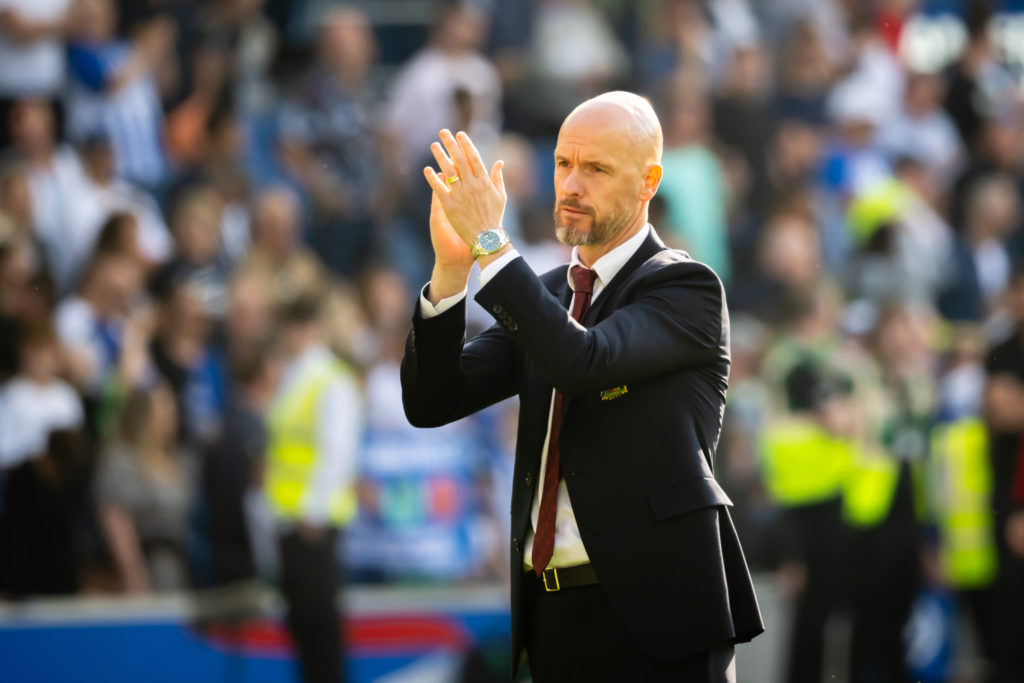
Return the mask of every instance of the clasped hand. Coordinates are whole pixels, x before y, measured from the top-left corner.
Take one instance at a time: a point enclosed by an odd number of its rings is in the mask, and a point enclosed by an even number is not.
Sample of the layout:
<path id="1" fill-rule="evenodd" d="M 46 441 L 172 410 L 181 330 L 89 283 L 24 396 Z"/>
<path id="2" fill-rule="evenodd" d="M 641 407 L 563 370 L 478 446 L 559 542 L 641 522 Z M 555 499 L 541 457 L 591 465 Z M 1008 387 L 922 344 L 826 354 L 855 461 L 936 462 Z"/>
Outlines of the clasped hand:
<path id="1" fill-rule="evenodd" d="M 428 166 L 422 170 L 433 191 L 431 214 L 431 236 L 436 258 L 439 264 L 473 264 L 469 246 L 483 230 L 501 227 L 506 198 L 502 174 L 503 161 L 496 161 L 488 172 L 478 151 L 467 134 L 460 131 L 456 136 L 446 129 L 440 132 L 441 143 L 432 143 L 431 150 L 440 168 L 440 173 Z"/>

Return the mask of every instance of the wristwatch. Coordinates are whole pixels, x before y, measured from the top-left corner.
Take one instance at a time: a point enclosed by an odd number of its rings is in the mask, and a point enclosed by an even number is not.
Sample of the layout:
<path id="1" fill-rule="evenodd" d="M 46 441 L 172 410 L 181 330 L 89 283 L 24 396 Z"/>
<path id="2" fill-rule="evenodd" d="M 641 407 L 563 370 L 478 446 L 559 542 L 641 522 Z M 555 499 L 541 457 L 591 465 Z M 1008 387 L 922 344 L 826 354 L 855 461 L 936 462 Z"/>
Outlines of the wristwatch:
<path id="1" fill-rule="evenodd" d="M 476 238 L 470 246 L 471 252 L 474 258 L 479 258 L 480 256 L 493 254 L 506 245 L 510 243 L 510 238 L 502 228 L 497 229 L 488 229 L 478 234 Z"/>

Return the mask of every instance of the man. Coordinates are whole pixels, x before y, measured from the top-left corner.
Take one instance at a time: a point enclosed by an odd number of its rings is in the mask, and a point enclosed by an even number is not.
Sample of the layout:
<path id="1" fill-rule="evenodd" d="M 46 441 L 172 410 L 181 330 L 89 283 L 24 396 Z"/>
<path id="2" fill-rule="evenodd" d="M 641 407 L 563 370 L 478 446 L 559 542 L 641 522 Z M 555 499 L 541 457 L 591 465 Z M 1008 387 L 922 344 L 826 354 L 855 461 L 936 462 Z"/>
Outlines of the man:
<path id="1" fill-rule="evenodd" d="M 361 402 L 354 374 L 326 348 L 321 329 L 319 307 L 313 299 L 300 299 L 287 306 L 282 317 L 282 341 L 287 358 L 280 386 L 268 412 L 269 444 L 264 486 L 270 507 L 280 526 L 280 586 L 288 606 L 288 627 L 296 645 L 304 683 L 338 683 L 342 678 L 342 651 L 336 595 L 338 584 L 337 554 L 337 529 L 350 521 L 357 510 L 353 484 L 358 446 L 361 435 Z"/>
<path id="2" fill-rule="evenodd" d="M 512 645 L 515 658 L 525 646 L 535 681 L 735 681 L 732 644 L 749 640 L 764 630 L 747 569 L 727 508 L 732 503 L 713 479 L 713 460 L 721 425 L 729 363 L 727 312 L 721 283 L 709 268 L 662 244 L 647 223 L 647 209 L 661 179 L 662 129 L 649 103 L 636 95 L 621 92 L 604 94 L 577 107 L 561 126 L 555 153 L 556 237 L 574 247 L 571 265 L 535 277 L 500 230 L 505 199 L 500 160 L 488 174 L 469 136 L 443 131 L 431 148 L 442 172 L 423 169 L 434 193 L 430 224 L 436 264 L 415 314 L 402 369 L 405 411 L 412 424 L 423 427 L 448 423 L 516 393 L 521 403 L 512 502 Z M 476 298 L 499 323 L 464 345 L 465 287 L 474 260 L 480 264 L 484 284 Z"/>
<path id="3" fill-rule="evenodd" d="M 1018 265 L 1011 275 L 1007 295 L 1008 308 L 1013 322 L 1012 332 L 988 350 L 985 365 L 987 377 L 983 401 L 983 412 L 989 431 L 990 456 L 993 478 L 993 507 L 999 568 L 994 590 L 998 604 L 996 668 L 1002 681 L 1024 681 L 1024 655 L 1020 647 L 1024 633 L 1024 265 Z"/>

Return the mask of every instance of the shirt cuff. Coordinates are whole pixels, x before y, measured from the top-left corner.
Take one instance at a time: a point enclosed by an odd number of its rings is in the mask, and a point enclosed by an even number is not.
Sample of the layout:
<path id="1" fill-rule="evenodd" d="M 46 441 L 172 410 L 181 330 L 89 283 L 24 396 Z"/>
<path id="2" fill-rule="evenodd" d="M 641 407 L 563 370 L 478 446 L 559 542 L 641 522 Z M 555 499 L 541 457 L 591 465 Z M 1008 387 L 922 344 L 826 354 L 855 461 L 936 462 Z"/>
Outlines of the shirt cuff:
<path id="1" fill-rule="evenodd" d="M 520 256 L 519 251 L 512 249 L 485 267 L 481 269 L 480 280 L 481 287 L 485 285 L 503 268 L 509 263 Z"/>
<path id="2" fill-rule="evenodd" d="M 429 283 L 421 289 L 420 300 L 420 314 L 422 319 L 429 319 L 442 314 L 457 304 L 465 298 L 468 290 L 464 289 L 458 293 L 442 299 L 434 306 L 425 296 Z"/>

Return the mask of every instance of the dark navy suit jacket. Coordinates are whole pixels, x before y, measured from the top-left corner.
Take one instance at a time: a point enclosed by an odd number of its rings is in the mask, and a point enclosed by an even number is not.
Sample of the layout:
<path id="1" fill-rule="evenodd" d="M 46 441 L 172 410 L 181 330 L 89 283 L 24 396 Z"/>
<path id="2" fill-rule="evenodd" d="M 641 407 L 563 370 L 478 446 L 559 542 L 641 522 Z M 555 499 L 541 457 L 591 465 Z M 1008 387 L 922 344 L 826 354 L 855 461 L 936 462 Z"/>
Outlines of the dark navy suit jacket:
<path id="1" fill-rule="evenodd" d="M 653 232 L 601 293 L 581 326 L 566 313 L 571 294 L 564 265 L 538 278 L 520 257 L 503 267 L 475 297 L 498 322 L 466 344 L 464 302 L 435 317 L 423 320 L 417 304 L 402 366 L 403 401 L 407 417 L 417 427 L 444 425 L 518 393 L 521 401 L 511 509 L 512 638 L 514 660 L 520 652 L 520 595 L 525 537 L 528 533 L 553 386 L 565 395 L 560 442 L 560 465 L 585 549 L 614 610 L 640 646 L 653 657 L 669 662 L 716 646 L 749 640 L 764 630 L 748 570 L 728 509 L 732 503 L 713 477 L 713 462 L 721 428 L 730 362 L 728 317 L 722 285 L 711 269 L 662 244 Z"/>

